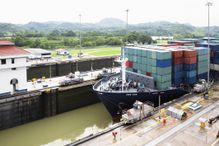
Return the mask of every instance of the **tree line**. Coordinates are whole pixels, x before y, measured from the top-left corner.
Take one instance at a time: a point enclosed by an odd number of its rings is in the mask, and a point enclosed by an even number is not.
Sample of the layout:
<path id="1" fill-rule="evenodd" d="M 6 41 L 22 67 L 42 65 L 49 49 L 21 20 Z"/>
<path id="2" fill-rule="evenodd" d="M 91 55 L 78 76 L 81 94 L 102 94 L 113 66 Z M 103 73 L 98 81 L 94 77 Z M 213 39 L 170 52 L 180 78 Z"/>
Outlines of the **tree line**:
<path id="1" fill-rule="evenodd" d="M 39 48 L 48 49 L 54 49 L 62 47 L 67 48 L 79 48 L 79 32 L 69 31 L 63 31 L 55 30 L 49 33 L 36 32 L 36 31 L 31 32 L 19 33 L 12 37 L 12 41 L 14 41 L 15 45 L 21 47 Z M 112 46 L 119 46 L 123 45 L 127 43 L 151 44 L 153 42 L 152 38 L 148 35 L 143 33 L 137 32 L 130 32 L 126 35 L 120 35 L 118 32 L 114 34 L 115 33 L 109 32 L 111 33 L 94 31 L 92 32 L 82 32 L 82 47 L 91 47 L 107 45 Z"/>

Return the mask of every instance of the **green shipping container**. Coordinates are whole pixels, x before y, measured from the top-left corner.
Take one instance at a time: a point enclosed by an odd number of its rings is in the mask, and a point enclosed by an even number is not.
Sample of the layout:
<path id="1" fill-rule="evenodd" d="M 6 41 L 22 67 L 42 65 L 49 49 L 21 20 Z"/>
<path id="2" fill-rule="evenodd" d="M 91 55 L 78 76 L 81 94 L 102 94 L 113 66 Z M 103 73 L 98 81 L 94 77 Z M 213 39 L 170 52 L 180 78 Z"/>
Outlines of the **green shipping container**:
<path id="1" fill-rule="evenodd" d="M 152 66 L 152 73 L 156 74 L 157 68 Z"/>
<path id="2" fill-rule="evenodd" d="M 147 66 L 147 71 L 151 73 L 152 73 L 152 66 Z"/>
<path id="3" fill-rule="evenodd" d="M 208 68 L 208 61 L 207 60 L 205 61 L 198 62 L 198 68 L 205 68 L 203 67 Z"/>
<path id="4" fill-rule="evenodd" d="M 171 75 L 172 69 L 171 71 L 171 67 L 165 67 L 163 68 L 157 67 L 157 74 L 160 75 Z"/>
<path id="5" fill-rule="evenodd" d="M 198 62 L 207 61 L 208 59 L 208 55 L 199 55 L 198 58 Z"/>
<path id="6" fill-rule="evenodd" d="M 142 55 L 143 57 L 147 57 L 147 51 L 146 50 L 142 50 Z"/>
<path id="7" fill-rule="evenodd" d="M 197 74 L 200 74 L 208 72 L 208 68 L 204 67 L 201 67 L 197 69 Z"/>
<path id="8" fill-rule="evenodd" d="M 151 52 L 152 56 L 151 58 L 153 59 L 157 59 L 157 52 L 153 50 L 152 52 L 151 50 L 152 54 Z"/>
<path id="9" fill-rule="evenodd" d="M 147 62 L 147 58 L 146 57 L 142 57 L 141 60 L 142 60 L 142 64 L 145 64 L 146 66 Z"/>
<path id="10" fill-rule="evenodd" d="M 167 51 L 169 52 L 164 51 L 166 52 L 163 51 L 155 53 L 158 54 L 156 56 L 157 58 L 156 59 L 162 60 L 167 59 L 171 59 L 171 52 Z"/>
<path id="11" fill-rule="evenodd" d="M 147 58 L 152 58 L 152 51 L 147 51 Z"/>
<path id="12" fill-rule="evenodd" d="M 157 89 L 162 90 L 169 89 L 167 88 L 171 87 L 171 81 L 167 81 L 169 82 L 162 82 L 164 83 L 158 82 L 156 82 L 157 88 Z"/>
<path id="13" fill-rule="evenodd" d="M 168 75 L 157 75 L 157 77 L 156 81 L 159 82 L 170 82 L 171 80 L 171 75 L 170 74 Z"/>

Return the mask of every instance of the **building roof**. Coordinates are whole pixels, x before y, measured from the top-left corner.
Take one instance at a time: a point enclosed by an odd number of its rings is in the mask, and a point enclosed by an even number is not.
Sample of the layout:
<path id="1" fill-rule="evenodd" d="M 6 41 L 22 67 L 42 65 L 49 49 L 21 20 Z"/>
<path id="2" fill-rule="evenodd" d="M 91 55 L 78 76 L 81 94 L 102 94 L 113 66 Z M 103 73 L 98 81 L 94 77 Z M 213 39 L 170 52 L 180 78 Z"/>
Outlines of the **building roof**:
<path id="1" fill-rule="evenodd" d="M 8 41 L 0 40 L 0 56 L 14 56 L 21 55 L 25 55 L 29 54 L 28 52 L 22 49 L 20 49 L 15 46 L 14 45 L 12 42 Z"/>
<path id="2" fill-rule="evenodd" d="M 14 43 L 11 42 L 6 40 L 0 40 L 0 46 L 14 46 Z"/>
<path id="3" fill-rule="evenodd" d="M 37 55 L 42 55 L 47 54 L 45 55 L 51 54 L 51 51 L 46 50 L 39 48 L 29 48 L 24 50 L 26 50 L 26 51 L 32 54 L 36 55 L 39 54 Z"/>

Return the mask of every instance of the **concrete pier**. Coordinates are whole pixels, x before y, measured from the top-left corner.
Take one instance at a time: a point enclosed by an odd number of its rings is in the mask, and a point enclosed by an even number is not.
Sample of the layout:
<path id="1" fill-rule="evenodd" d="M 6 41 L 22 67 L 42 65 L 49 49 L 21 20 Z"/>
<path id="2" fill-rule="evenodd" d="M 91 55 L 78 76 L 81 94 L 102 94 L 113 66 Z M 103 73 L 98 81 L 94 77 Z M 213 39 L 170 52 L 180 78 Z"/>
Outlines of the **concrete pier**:
<path id="1" fill-rule="evenodd" d="M 87 141 L 83 143 L 77 144 L 83 146 L 103 145 L 122 146 L 124 145 L 129 146 L 153 146 L 157 145 L 160 146 L 167 145 L 172 146 L 179 145 L 177 146 L 191 145 L 208 146 L 212 144 L 216 141 L 216 136 L 218 132 L 219 121 L 218 121 L 210 127 L 207 122 L 208 119 L 219 115 L 219 91 L 214 91 L 213 95 L 207 100 L 203 99 L 203 95 L 190 95 L 190 97 L 183 100 L 178 101 L 171 106 L 181 107 L 187 113 L 188 117 L 186 120 L 182 121 L 176 119 L 169 116 L 160 114 L 158 113 L 151 117 L 147 119 L 141 121 L 132 125 L 119 127 L 112 131 L 117 132 L 116 138 L 114 138 L 111 131 L 102 134 Z M 190 110 L 188 107 L 189 104 L 195 102 L 201 104 L 202 108 L 196 111 Z M 206 126 L 203 128 L 200 127 L 200 119 L 206 119 Z M 166 119 L 166 124 L 163 123 L 163 119 Z M 161 116 L 161 119 L 157 118 Z M 70 146 L 71 144 L 67 145 Z"/>

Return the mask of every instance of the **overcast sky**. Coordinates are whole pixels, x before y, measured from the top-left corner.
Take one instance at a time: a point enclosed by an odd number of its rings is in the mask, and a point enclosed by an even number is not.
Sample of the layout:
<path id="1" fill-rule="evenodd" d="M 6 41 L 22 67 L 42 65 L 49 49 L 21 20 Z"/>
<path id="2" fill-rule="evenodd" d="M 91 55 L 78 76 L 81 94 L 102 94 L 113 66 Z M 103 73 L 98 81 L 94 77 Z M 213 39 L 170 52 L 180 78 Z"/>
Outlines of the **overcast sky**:
<path id="1" fill-rule="evenodd" d="M 0 10 L 0 22 L 6 22 L 23 24 L 32 21 L 42 22 L 49 21 L 63 21 L 78 22 L 79 18 L 78 16 L 81 12 L 82 16 L 82 22 L 97 22 L 106 17 L 113 17 L 125 20 L 126 16 L 125 9 L 130 9 L 129 18 L 129 22 L 133 24 L 136 23 L 140 23 L 158 21 L 166 21 L 184 23 L 189 23 L 196 26 L 207 26 L 207 8 L 205 5 L 208 0 L 2 0 Z M 213 6 L 211 8 L 211 25 L 219 25 L 219 2 L 216 0 L 210 0 L 213 2 Z"/>

